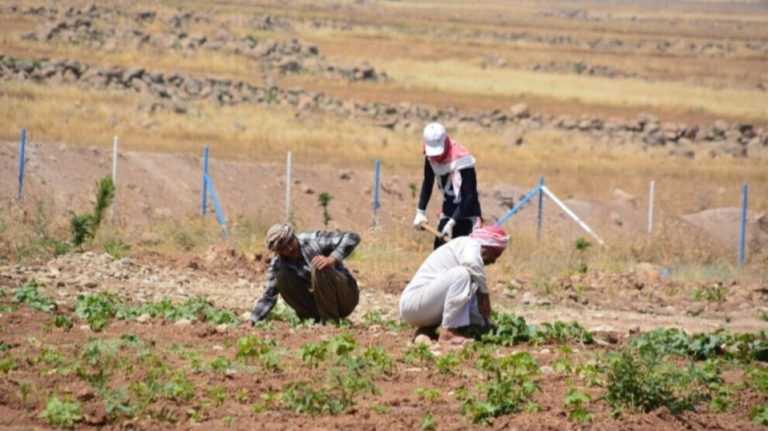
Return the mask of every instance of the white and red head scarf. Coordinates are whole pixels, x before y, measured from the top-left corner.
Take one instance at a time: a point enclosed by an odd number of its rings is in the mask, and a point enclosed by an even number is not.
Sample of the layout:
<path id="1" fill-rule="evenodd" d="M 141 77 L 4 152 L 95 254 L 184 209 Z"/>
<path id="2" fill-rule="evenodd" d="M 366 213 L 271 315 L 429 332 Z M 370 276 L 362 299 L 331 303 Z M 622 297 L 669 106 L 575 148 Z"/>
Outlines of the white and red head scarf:
<path id="1" fill-rule="evenodd" d="M 452 140 L 447 134 L 445 140 L 444 153 L 438 156 L 426 156 L 435 174 L 439 176 L 451 173 L 450 179 L 455 193 L 456 202 L 460 201 L 461 197 L 458 191 L 461 189 L 462 179 L 459 170 L 475 166 L 475 159 L 464 146 Z M 422 153 L 425 153 L 424 142 L 422 148 Z"/>
<path id="2" fill-rule="evenodd" d="M 492 226 L 484 226 L 476 229 L 468 236 L 479 241 L 484 246 L 499 248 L 505 249 L 508 245 L 509 237 L 506 232 L 502 227 L 490 225 Z"/>

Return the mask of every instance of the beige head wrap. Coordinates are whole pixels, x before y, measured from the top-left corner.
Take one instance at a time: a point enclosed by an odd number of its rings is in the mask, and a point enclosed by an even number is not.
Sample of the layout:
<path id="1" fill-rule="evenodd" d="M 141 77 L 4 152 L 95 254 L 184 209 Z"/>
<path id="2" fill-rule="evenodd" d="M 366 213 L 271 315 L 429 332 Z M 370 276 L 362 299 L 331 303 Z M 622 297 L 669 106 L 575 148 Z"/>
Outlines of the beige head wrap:
<path id="1" fill-rule="evenodd" d="M 268 249 L 272 251 L 276 251 L 294 238 L 294 229 L 287 223 L 273 225 L 267 232 L 265 242 Z"/>

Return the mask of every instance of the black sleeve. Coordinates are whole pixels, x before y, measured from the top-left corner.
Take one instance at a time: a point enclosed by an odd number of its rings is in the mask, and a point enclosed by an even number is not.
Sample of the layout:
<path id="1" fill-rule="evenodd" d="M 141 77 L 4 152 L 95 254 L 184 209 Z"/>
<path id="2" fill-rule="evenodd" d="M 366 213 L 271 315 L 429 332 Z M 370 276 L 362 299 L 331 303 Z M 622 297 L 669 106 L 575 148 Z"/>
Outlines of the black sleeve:
<path id="1" fill-rule="evenodd" d="M 428 202 L 429 202 L 433 188 L 435 178 L 434 173 L 430 164 L 425 156 L 424 169 L 424 173 L 420 196 L 419 200 L 418 209 L 422 210 L 426 210 Z"/>
<path id="2" fill-rule="evenodd" d="M 451 217 L 456 220 L 463 216 L 474 215 L 480 215 L 479 210 L 479 203 L 477 191 L 477 180 L 475 168 L 471 167 L 460 170 L 461 178 L 462 182 L 460 191 L 461 199 L 460 205 L 456 207 Z M 473 211 L 476 205 L 478 207 L 477 211 Z"/>

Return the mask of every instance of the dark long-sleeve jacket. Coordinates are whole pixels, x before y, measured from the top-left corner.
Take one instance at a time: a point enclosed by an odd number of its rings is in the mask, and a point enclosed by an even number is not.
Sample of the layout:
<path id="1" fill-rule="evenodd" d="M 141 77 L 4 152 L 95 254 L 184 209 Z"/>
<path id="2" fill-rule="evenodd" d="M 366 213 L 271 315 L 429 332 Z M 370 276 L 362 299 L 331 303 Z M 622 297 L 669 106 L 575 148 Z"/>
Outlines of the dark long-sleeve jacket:
<path id="1" fill-rule="evenodd" d="M 311 231 L 297 235 L 301 252 L 301 258 L 297 263 L 278 254 L 273 259 L 270 264 L 265 285 L 265 290 L 263 295 L 254 306 L 251 315 L 251 321 L 257 322 L 265 318 L 276 304 L 278 296 L 276 281 L 277 274 L 283 269 L 291 270 L 300 278 L 307 281 L 309 287 L 311 280 L 311 263 L 314 257 L 320 255 L 333 257 L 336 261 L 335 269 L 348 277 L 356 284 L 356 280 L 341 261 L 351 254 L 360 241 L 359 234 L 352 232 Z"/>
<path id="2" fill-rule="evenodd" d="M 427 158 L 425 158 L 424 171 L 424 176 L 421 189 L 418 209 L 425 210 L 430 199 L 435 179 L 437 179 L 438 188 L 443 198 L 442 208 L 442 212 L 445 216 L 458 220 L 459 218 L 476 217 L 482 216 L 477 190 L 477 180 L 475 168 L 471 167 L 459 170 L 462 180 L 458 198 L 452 184 L 450 173 L 436 177 L 432 168 Z"/>

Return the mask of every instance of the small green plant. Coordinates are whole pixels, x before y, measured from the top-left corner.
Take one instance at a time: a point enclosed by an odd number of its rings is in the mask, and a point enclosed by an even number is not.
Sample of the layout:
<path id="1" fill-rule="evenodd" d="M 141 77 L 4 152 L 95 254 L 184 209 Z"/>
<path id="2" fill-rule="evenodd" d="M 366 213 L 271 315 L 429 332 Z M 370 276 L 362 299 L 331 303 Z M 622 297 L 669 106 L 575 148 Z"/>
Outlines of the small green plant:
<path id="1" fill-rule="evenodd" d="M 527 342 L 538 344 L 544 341 L 542 334 L 536 326 L 527 324 L 524 318 L 515 315 L 511 313 L 493 313 L 493 320 L 497 325 L 495 330 L 482 336 L 482 340 L 488 343 L 509 346 Z"/>
<path id="2" fill-rule="evenodd" d="M 709 394 L 701 385 L 719 380 L 717 370 L 706 370 L 692 364 L 684 369 L 678 369 L 674 361 L 664 360 L 665 356 L 656 351 L 641 351 L 635 356 L 629 348 L 609 358 L 611 363 L 606 374 L 606 389 L 605 400 L 619 414 L 624 407 L 634 411 L 646 413 L 662 406 L 667 407 L 674 414 L 693 409 L 700 402 L 710 398 Z"/>
<path id="3" fill-rule="evenodd" d="M 416 194 L 417 187 L 416 183 L 412 182 L 409 183 L 409 188 L 411 192 L 412 198 L 415 198 Z"/>
<path id="4" fill-rule="evenodd" d="M 384 405 L 375 404 L 370 407 L 372 411 L 373 411 L 380 414 L 385 414 L 389 413 L 390 409 L 389 407 Z"/>
<path id="5" fill-rule="evenodd" d="M 418 387 L 413 392 L 417 397 L 425 399 L 431 402 L 437 401 L 440 397 L 440 391 L 437 389 L 429 389 Z"/>
<path id="6" fill-rule="evenodd" d="M 326 359 L 328 352 L 328 342 L 321 342 L 319 343 L 308 343 L 302 346 L 298 352 L 303 362 L 313 368 L 317 368 L 321 362 Z"/>
<path id="7" fill-rule="evenodd" d="M 20 382 L 19 384 L 19 388 L 18 397 L 22 405 L 26 406 L 27 402 L 32 391 L 31 385 L 25 382 Z"/>
<path id="8" fill-rule="evenodd" d="M 759 424 L 764 426 L 768 426 L 768 403 L 762 405 L 754 407 L 750 412 L 749 416 L 751 420 Z"/>
<path id="9" fill-rule="evenodd" d="M 452 374 L 456 368 L 460 363 L 459 358 L 454 354 L 450 353 L 446 353 L 437 357 L 435 361 L 435 366 L 440 373 L 445 374 Z"/>
<path id="10" fill-rule="evenodd" d="M 79 403 L 70 401 L 68 397 L 60 399 L 55 394 L 47 399 L 45 410 L 39 416 L 40 418 L 47 419 L 50 424 L 55 427 L 66 428 L 71 428 L 83 418 L 80 405 Z"/>
<path id="11" fill-rule="evenodd" d="M 436 422 L 433 417 L 431 413 L 428 412 L 423 415 L 422 422 L 422 429 L 425 430 L 434 430 L 436 426 Z"/>
<path id="12" fill-rule="evenodd" d="M 422 343 L 418 343 L 405 350 L 404 355 L 404 362 L 411 364 L 418 364 L 421 366 L 434 362 L 435 358 L 434 355 L 427 344 Z"/>
<path id="13" fill-rule="evenodd" d="M 119 239 L 113 239 L 104 244 L 104 250 L 114 258 L 116 259 L 120 259 L 124 258 L 127 254 L 131 247 Z"/>
<path id="14" fill-rule="evenodd" d="M 377 346 L 368 348 L 363 354 L 364 359 L 366 360 L 370 369 L 375 372 L 386 373 L 390 372 L 394 368 L 395 364 L 394 360 L 389 355 L 384 347 Z"/>
<path id="15" fill-rule="evenodd" d="M 226 417 L 222 418 L 222 422 L 225 426 L 230 427 L 234 424 L 234 418 L 231 416 L 224 416 Z"/>
<path id="16" fill-rule="evenodd" d="M 325 227 L 327 228 L 329 221 L 332 219 L 328 211 L 328 205 L 333 198 L 334 197 L 327 192 L 323 192 L 318 195 L 318 201 L 319 205 L 323 208 L 323 222 Z"/>
<path id="17" fill-rule="evenodd" d="M 227 395 L 227 390 L 223 387 L 218 386 L 210 389 L 206 392 L 206 396 L 211 402 L 214 407 L 218 407 L 222 405 L 226 401 Z"/>
<path id="18" fill-rule="evenodd" d="M 585 406 L 592 400 L 590 395 L 575 388 L 570 388 L 564 401 L 564 407 L 570 410 L 568 417 L 569 421 L 574 421 L 584 425 L 590 424 L 594 419 L 594 413 L 588 411 Z"/>
<path id="19" fill-rule="evenodd" d="M 575 250 L 580 251 L 585 251 L 591 247 L 592 243 L 582 237 L 578 237 L 574 242 L 573 245 Z"/>
<path id="20" fill-rule="evenodd" d="M 6 374 L 11 371 L 17 368 L 18 366 L 15 359 L 13 358 L 4 358 L 0 360 L 0 372 L 4 374 Z"/>
<path id="21" fill-rule="evenodd" d="M 240 402 L 244 402 L 248 400 L 249 396 L 248 390 L 246 389 L 241 389 L 235 393 L 235 399 Z"/>
<path id="22" fill-rule="evenodd" d="M 229 360 L 221 356 L 217 356 L 208 362 L 211 370 L 221 373 L 224 373 L 231 368 L 232 364 Z"/>
<path id="23" fill-rule="evenodd" d="M 65 314 L 55 314 L 53 323 L 56 327 L 63 329 L 67 331 L 71 330 L 73 326 L 73 323 L 69 316 Z"/>
<path id="24" fill-rule="evenodd" d="M 473 394 L 465 390 L 456 392 L 457 398 L 462 402 L 461 411 L 462 415 L 469 417 L 476 424 L 491 424 L 494 418 L 506 414 L 519 412 L 523 410 L 532 411 L 538 410 L 538 406 L 529 400 L 535 391 L 540 390 L 539 385 L 530 378 L 538 372 L 538 366 L 534 358 L 528 352 L 520 352 L 499 358 L 487 353 L 481 353 L 476 361 L 476 367 L 488 374 L 488 383 L 480 383 L 476 386 Z"/>
<path id="25" fill-rule="evenodd" d="M 343 333 L 327 340 L 327 343 L 329 351 L 340 357 L 344 357 L 348 356 L 351 352 L 357 348 L 357 343 L 354 338 L 350 333 Z"/>
<path id="26" fill-rule="evenodd" d="M 721 282 L 718 282 L 712 285 L 706 285 L 694 290 L 693 295 L 694 300 L 699 301 L 715 302 L 719 303 L 723 302 L 728 295 L 729 291 L 728 287 Z"/>
<path id="27" fill-rule="evenodd" d="M 104 292 L 96 295 L 78 295 L 75 313 L 76 316 L 87 320 L 91 329 L 97 332 L 105 328 L 116 315 L 117 309 L 116 305 L 119 301 L 116 295 Z"/>
<path id="28" fill-rule="evenodd" d="M 45 288 L 44 284 L 34 281 L 28 281 L 15 289 L 13 302 L 18 303 L 23 303 L 36 310 L 42 311 L 46 313 L 50 313 L 56 309 L 56 304 L 37 290 L 40 288 Z"/>
<path id="29" fill-rule="evenodd" d="M 581 236 L 574 241 L 573 246 L 576 252 L 578 261 L 572 267 L 575 272 L 581 274 L 586 274 L 588 270 L 588 266 L 585 260 L 585 255 L 587 250 L 591 247 L 592 243 Z"/>
<path id="30" fill-rule="evenodd" d="M 204 413 L 201 409 L 197 409 L 191 408 L 187 410 L 187 418 L 188 416 L 190 422 L 195 423 L 199 423 L 204 421 L 206 417 Z"/>
<path id="31" fill-rule="evenodd" d="M 402 321 L 398 319 L 388 319 L 383 316 L 381 312 L 377 311 L 368 311 L 363 315 L 361 319 L 363 324 L 368 327 L 378 325 L 392 331 L 401 331 L 409 326 Z"/>
<path id="32" fill-rule="evenodd" d="M 102 221 L 105 211 L 111 204 L 114 198 L 115 186 L 111 174 L 108 174 L 97 183 L 96 192 L 96 202 L 92 213 L 85 213 L 77 214 L 70 212 L 71 216 L 70 221 L 70 228 L 72 235 L 71 241 L 75 246 L 79 247 L 87 240 L 93 239 Z"/>

